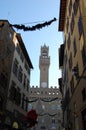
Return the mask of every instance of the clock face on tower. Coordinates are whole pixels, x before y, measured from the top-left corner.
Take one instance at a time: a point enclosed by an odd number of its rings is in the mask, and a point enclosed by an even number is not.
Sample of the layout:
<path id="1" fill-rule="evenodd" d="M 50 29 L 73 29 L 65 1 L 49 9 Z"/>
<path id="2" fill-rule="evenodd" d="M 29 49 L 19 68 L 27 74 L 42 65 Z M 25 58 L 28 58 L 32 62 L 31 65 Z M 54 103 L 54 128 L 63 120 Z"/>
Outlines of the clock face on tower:
<path id="1" fill-rule="evenodd" d="M 46 88 L 47 87 L 47 83 L 46 82 L 42 82 L 41 85 L 41 87 Z"/>

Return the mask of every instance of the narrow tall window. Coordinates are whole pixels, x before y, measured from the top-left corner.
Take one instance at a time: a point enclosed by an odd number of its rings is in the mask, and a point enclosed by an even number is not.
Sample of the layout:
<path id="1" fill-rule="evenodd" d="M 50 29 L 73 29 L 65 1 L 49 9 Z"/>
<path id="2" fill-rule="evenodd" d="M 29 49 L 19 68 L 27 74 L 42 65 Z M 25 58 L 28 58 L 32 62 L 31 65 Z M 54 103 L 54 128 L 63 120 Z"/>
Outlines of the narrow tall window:
<path id="1" fill-rule="evenodd" d="M 17 76 L 18 70 L 18 62 L 16 58 L 14 61 L 13 68 L 13 72 L 15 75 L 16 76 Z"/>
<path id="2" fill-rule="evenodd" d="M 82 21 L 82 17 L 80 15 L 78 22 L 78 23 L 79 34 L 80 38 L 83 31 L 83 26 Z"/>
<path id="3" fill-rule="evenodd" d="M 24 73 L 24 78 L 23 85 L 25 89 L 26 86 L 26 75 Z"/>
<path id="4" fill-rule="evenodd" d="M 69 17 L 71 15 L 72 9 L 72 0 L 70 0 L 69 7 Z"/>
<path id="5" fill-rule="evenodd" d="M 83 47 L 82 52 L 82 56 L 83 66 L 85 66 L 86 64 L 86 50 L 84 46 Z"/>
<path id="6" fill-rule="evenodd" d="M 79 0 L 75 0 L 73 7 L 74 13 L 76 16 L 77 14 L 79 4 Z"/>
<path id="7" fill-rule="evenodd" d="M 75 57 L 77 50 L 76 44 L 76 40 L 75 37 L 73 43 L 74 53 L 74 57 Z"/>
<path id="8" fill-rule="evenodd" d="M 18 77 L 18 79 L 21 83 L 22 81 L 22 77 L 23 75 L 21 65 L 19 68 Z"/>
<path id="9" fill-rule="evenodd" d="M 82 100 L 85 101 L 86 99 L 86 89 L 85 87 L 82 91 Z"/>
<path id="10" fill-rule="evenodd" d="M 73 12 L 72 17 L 71 24 L 70 25 L 71 35 L 72 35 L 74 28 L 75 21 L 74 20 L 74 14 Z"/>
<path id="11" fill-rule="evenodd" d="M 70 33 L 69 33 L 67 42 L 68 48 L 69 50 L 71 42 L 70 37 Z"/>
<path id="12" fill-rule="evenodd" d="M 73 94 L 74 90 L 74 79 L 73 76 L 70 82 L 70 84 L 71 94 Z"/>
<path id="13" fill-rule="evenodd" d="M 30 83 L 28 79 L 27 80 L 27 90 L 28 92 L 29 88 Z"/>
<path id="14" fill-rule="evenodd" d="M 18 44 L 18 42 L 16 48 L 16 49 L 18 53 L 19 55 L 20 53 L 20 48 Z"/>
<path id="15" fill-rule="evenodd" d="M 70 53 L 69 64 L 69 68 L 71 71 L 72 65 L 72 53 Z"/>

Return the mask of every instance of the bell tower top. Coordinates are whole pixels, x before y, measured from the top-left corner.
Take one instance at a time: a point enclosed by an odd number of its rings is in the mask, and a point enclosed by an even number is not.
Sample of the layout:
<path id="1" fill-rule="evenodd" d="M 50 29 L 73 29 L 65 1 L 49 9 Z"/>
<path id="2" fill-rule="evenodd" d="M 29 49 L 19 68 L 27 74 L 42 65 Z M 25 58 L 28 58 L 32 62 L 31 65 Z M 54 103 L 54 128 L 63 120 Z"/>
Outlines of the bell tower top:
<path id="1" fill-rule="evenodd" d="M 47 87 L 48 89 L 48 87 L 49 83 L 48 85 L 49 81 L 48 82 L 49 78 L 49 70 L 50 60 L 49 51 L 49 47 L 47 47 L 44 43 L 44 46 L 41 46 L 40 54 L 39 61 L 40 77 L 40 87 L 45 88 Z"/>
<path id="2" fill-rule="evenodd" d="M 41 46 L 41 57 L 46 58 L 48 58 L 49 51 L 49 47 L 46 47 L 45 43 L 44 46 Z"/>

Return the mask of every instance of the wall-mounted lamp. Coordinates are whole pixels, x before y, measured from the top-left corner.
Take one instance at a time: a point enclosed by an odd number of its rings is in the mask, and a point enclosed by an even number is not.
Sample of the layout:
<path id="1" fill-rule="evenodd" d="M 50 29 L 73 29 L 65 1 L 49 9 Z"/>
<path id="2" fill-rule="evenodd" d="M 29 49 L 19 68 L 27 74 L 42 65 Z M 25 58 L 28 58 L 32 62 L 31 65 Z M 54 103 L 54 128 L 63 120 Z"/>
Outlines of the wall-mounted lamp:
<path id="1" fill-rule="evenodd" d="M 78 65 L 74 66 L 74 68 L 72 70 L 73 74 L 76 78 L 77 80 L 79 78 Z"/>
<path id="2" fill-rule="evenodd" d="M 74 68 L 72 70 L 73 74 L 76 78 L 77 79 L 83 78 L 86 79 L 86 76 L 79 76 L 78 65 L 74 66 Z"/>

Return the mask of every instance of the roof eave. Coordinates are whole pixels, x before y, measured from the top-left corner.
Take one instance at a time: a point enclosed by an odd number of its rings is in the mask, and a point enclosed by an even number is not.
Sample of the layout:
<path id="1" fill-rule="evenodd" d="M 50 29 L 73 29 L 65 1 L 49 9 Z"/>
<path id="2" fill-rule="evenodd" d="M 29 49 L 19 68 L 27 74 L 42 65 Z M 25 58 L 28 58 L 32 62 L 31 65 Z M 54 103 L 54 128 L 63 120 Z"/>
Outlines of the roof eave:
<path id="1" fill-rule="evenodd" d="M 64 27 L 65 18 L 66 6 L 67 0 L 61 0 L 60 3 L 60 8 L 59 21 L 59 29 L 57 30 L 62 31 L 63 31 Z"/>

